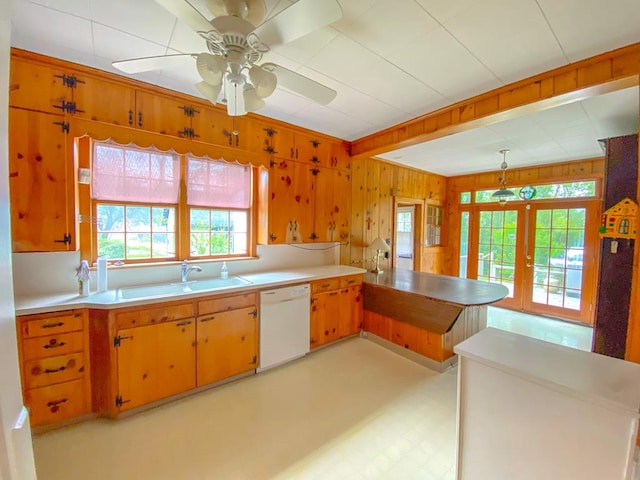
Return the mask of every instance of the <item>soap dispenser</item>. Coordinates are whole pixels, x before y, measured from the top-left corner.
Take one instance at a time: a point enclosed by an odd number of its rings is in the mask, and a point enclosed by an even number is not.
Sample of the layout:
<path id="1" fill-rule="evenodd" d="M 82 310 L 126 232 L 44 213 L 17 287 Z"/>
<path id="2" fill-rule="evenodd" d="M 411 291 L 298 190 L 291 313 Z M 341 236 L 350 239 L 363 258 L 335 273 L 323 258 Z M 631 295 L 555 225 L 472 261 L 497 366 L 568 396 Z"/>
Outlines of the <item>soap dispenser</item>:
<path id="1" fill-rule="evenodd" d="M 228 271 L 227 267 L 226 262 L 223 262 L 221 269 L 220 276 L 221 279 L 227 279 L 228 277 Z"/>

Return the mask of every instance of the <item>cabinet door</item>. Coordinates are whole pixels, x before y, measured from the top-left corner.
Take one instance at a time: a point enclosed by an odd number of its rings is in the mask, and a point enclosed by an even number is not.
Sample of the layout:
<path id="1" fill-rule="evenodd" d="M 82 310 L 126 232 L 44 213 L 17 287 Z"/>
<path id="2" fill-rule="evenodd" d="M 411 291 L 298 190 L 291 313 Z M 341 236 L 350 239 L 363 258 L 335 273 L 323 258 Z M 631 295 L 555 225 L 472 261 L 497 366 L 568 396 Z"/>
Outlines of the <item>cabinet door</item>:
<path id="1" fill-rule="evenodd" d="M 197 318 L 197 385 L 201 386 L 257 368 L 257 331 L 256 306 L 251 306 L 243 308 Z"/>
<path id="2" fill-rule="evenodd" d="M 335 203 L 334 192 L 334 173 L 331 169 L 322 167 L 310 167 L 313 174 L 313 193 L 315 197 L 314 213 L 313 240 L 319 242 L 326 242 L 334 240 L 333 212 Z"/>
<path id="3" fill-rule="evenodd" d="M 133 126 L 135 117 L 135 90 L 129 86 L 107 81 L 97 77 L 82 76 L 83 83 L 79 84 L 73 91 L 73 100 L 78 111 L 73 115 L 82 118 L 124 126 Z"/>
<path id="4" fill-rule="evenodd" d="M 120 410 L 130 409 L 195 388 L 196 382 L 195 319 L 187 319 L 174 322 L 131 328 L 117 331 L 122 343 L 117 348 L 118 392 L 123 402 Z"/>
<path id="5" fill-rule="evenodd" d="M 314 295 L 311 307 L 311 315 L 312 319 L 311 326 L 311 335 L 317 334 L 318 340 L 316 345 L 311 345 L 314 347 L 328 343 L 338 339 L 339 335 L 338 329 L 340 309 L 340 294 L 339 290 L 319 293 Z"/>
<path id="6" fill-rule="evenodd" d="M 296 160 L 309 165 L 314 165 L 328 167 L 330 164 L 330 151 L 331 147 L 328 141 L 317 137 L 301 133 L 302 132 L 295 132 L 295 158 Z"/>
<path id="7" fill-rule="evenodd" d="M 347 144 L 343 142 L 332 142 L 330 145 L 330 166 L 334 168 L 345 170 L 350 170 L 351 167 L 350 162 L 350 158 Z"/>
<path id="8" fill-rule="evenodd" d="M 308 241 L 313 229 L 313 214 L 314 202 L 312 188 L 312 174 L 308 166 L 290 160 L 275 159 L 275 164 L 269 170 L 268 220 L 269 244 L 294 243 Z"/>
<path id="9" fill-rule="evenodd" d="M 186 110 L 189 107 L 185 103 L 172 98 L 137 90 L 136 93 L 136 115 L 134 121 L 136 127 L 148 131 L 180 137 L 186 137 L 185 132 L 188 132 L 191 127 L 191 117 L 187 115 Z"/>
<path id="10" fill-rule="evenodd" d="M 355 334 L 361 332 L 363 321 L 363 309 L 362 286 L 359 285 L 349 288 L 350 306 L 350 321 L 349 334 Z"/>
<path id="11" fill-rule="evenodd" d="M 9 106 L 38 111 L 63 114 L 62 108 L 63 102 L 72 101 L 72 89 L 64 84 L 64 78 L 69 78 L 63 70 L 50 66 L 30 62 L 20 59 L 12 58 L 10 71 Z"/>
<path id="12" fill-rule="evenodd" d="M 223 110 L 212 105 L 211 107 L 197 107 L 191 122 L 192 127 L 196 135 L 195 140 L 217 145 L 229 146 L 233 146 L 236 140 L 235 136 L 232 133 L 233 130 L 230 118 Z"/>
<path id="13" fill-rule="evenodd" d="M 351 176 L 349 171 L 347 171 L 332 169 L 333 187 L 331 198 L 332 230 L 331 231 L 332 235 L 331 240 L 344 243 L 349 241 L 350 233 L 351 207 Z"/>
<path id="14" fill-rule="evenodd" d="M 51 251 L 75 250 L 73 179 L 72 169 L 74 160 L 66 157 L 70 151 L 67 144 L 69 137 L 56 122 L 63 122 L 64 117 L 14 108 L 9 108 L 9 174 L 13 251 L 18 252 Z"/>

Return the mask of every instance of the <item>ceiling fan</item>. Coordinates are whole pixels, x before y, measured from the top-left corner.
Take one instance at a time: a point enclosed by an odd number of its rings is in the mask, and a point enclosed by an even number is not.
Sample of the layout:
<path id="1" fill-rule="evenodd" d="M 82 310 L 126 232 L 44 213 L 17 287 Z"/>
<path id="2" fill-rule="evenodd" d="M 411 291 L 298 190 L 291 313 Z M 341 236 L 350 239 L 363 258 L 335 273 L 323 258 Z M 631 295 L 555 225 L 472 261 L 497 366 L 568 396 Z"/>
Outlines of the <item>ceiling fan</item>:
<path id="1" fill-rule="evenodd" d="M 138 58 L 113 62 L 112 65 L 122 71 L 130 74 L 167 68 L 173 59 L 191 55 L 195 60 L 197 70 L 202 80 L 194 86 L 209 102 L 226 104 L 229 116 L 237 116 L 258 110 L 265 105 L 264 99 L 273 93 L 278 84 L 325 106 L 335 98 L 336 91 L 284 67 L 271 63 L 258 64 L 270 47 L 287 43 L 341 18 L 342 10 L 337 0 L 299 0 L 266 21 L 266 8 L 264 0 L 207 0 L 207 7 L 215 17 L 210 21 L 187 0 L 154 0 L 184 22 L 204 39 L 209 52 L 167 55 Z"/>

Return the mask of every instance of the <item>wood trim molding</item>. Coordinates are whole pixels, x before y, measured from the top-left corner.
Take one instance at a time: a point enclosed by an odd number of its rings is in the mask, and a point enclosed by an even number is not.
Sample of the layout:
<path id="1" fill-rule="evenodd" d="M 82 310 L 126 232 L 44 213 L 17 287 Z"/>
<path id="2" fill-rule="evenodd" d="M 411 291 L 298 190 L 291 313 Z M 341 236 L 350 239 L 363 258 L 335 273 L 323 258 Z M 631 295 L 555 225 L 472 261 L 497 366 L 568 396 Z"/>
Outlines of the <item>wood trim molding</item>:
<path id="1" fill-rule="evenodd" d="M 638 76 L 640 72 L 640 42 L 543 73 L 493 90 L 359 139 L 352 142 L 351 155 L 356 158 L 369 157 L 455 133 L 491 124 L 606 93 L 638 85 Z"/>

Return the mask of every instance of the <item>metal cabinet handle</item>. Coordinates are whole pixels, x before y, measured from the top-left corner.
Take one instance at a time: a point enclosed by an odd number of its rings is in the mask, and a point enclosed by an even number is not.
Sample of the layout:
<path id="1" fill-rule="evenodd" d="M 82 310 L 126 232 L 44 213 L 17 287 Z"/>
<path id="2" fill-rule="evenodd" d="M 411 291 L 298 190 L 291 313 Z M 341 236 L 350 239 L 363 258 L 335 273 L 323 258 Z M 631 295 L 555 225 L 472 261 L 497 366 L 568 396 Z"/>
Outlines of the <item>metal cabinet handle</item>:
<path id="1" fill-rule="evenodd" d="M 59 323 L 51 324 L 44 324 L 40 327 L 43 328 L 55 328 L 64 326 L 64 322 L 57 322 Z"/>

